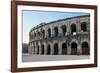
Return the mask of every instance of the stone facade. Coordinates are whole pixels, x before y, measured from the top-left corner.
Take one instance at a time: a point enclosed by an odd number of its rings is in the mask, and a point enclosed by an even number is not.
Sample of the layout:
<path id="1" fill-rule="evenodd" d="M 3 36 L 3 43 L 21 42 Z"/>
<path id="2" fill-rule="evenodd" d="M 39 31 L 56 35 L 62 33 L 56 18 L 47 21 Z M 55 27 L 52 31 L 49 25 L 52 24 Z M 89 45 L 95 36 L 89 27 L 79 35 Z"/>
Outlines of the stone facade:
<path id="1" fill-rule="evenodd" d="M 82 16 L 78 16 L 69 18 L 62 19 L 55 21 L 54 21 L 47 23 L 42 23 L 35 27 L 33 27 L 29 33 L 29 47 L 28 51 L 30 54 L 43 55 L 71 55 L 69 54 L 74 55 L 89 55 L 90 53 L 90 41 L 89 43 L 90 39 L 90 15 L 86 15 Z"/>

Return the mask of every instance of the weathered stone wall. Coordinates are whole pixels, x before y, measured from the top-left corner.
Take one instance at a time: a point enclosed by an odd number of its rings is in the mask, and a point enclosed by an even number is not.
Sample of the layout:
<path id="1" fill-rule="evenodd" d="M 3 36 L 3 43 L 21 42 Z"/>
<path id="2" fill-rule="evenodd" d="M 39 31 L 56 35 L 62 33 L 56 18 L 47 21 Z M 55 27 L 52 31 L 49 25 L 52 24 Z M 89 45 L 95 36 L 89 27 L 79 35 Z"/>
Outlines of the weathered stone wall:
<path id="1" fill-rule="evenodd" d="M 87 16 L 81 16 L 67 19 L 61 20 L 56 21 L 48 23 L 42 23 L 39 25 L 35 27 L 31 30 L 29 34 L 30 38 L 29 47 L 29 53 L 34 54 L 42 54 L 47 55 L 45 54 L 51 55 L 55 54 L 55 53 L 60 55 L 63 54 L 62 50 L 64 49 L 61 47 L 66 47 L 65 50 L 67 53 L 65 54 L 71 54 L 72 50 L 73 52 L 72 45 L 74 43 L 73 47 L 74 46 L 75 46 L 75 42 L 77 46 L 76 47 L 77 47 L 76 52 L 77 50 L 76 54 L 83 54 L 81 53 L 85 50 L 82 51 L 83 47 L 82 49 L 82 43 L 85 42 L 88 44 L 88 55 L 89 53 L 90 47 L 89 49 L 90 44 L 89 46 L 90 30 L 90 17 L 89 15 Z M 65 46 L 62 46 L 63 43 L 65 43 Z M 48 46 L 49 44 L 49 48 L 50 48 L 48 52 Z M 54 44 L 57 44 L 55 48 L 54 45 Z M 81 25 L 84 23 L 84 26 Z M 56 47 L 56 51 L 55 49 Z"/>

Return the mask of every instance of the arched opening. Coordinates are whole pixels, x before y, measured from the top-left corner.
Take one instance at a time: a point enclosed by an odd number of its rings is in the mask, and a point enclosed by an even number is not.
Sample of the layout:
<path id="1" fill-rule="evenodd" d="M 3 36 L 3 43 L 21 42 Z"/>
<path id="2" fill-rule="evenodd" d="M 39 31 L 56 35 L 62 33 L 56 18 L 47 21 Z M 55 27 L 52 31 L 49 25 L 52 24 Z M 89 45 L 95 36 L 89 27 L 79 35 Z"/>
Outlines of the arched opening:
<path id="1" fill-rule="evenodd" d="M 54 28 L 55 36 L 56 38 L 58 35 L 58 28 L 56 27 Z"/>
<path id="2" fill-rule="evenodd" d="M 42 30 L 42 37 L 45 38 L 45 30 Z"/>
<path id="3" fill-rule="evenodd" d="M 85 32 L 86 30 L 87 32 L 87 23 L 86 22 L 82 22 L 81 25 L 81 30 Z"/>
<path id="4" fill-rule="evenodd" d="M 41 47 L 42 51 L 41 49 L 41 54 L 44 54 L 44 45 L 42 45 Z"/>
<path id="5" fill-rule="evenodd" d="M 51 46 L 49 44 L 47 47 L 47 54 L 50 55 L 51 50 Z"/>
<path id="6" fill-rule="evenodd" d="M 83 42 L 82 45 L 82 54 L 84 55 L 88 55 L 89 53 L 89 46 L 87 42 Z"/>
<path id="7" fill-rule="evenodd" d="M 36 37 L 36 33 L 34 33 L 34 37 Z"/>
<path id="8" fill-rule="evenodd" d="M 63 36 L 65 36 L 66 32 L 66 26 L 64 25 L 60 28 L 62 28 Z"/>
<path id="9" fill-rule="evenodd" d="M 40 36 L 40 32 L 38 32 L 38 36 Z"/>
<path id="10" fill-rule="evenodd" d="M 71 54 L 73 55 L 77 55 L 77 45 L 74 41 L 71 45 Z"/>
<path id="11" fill-rule="evenodd" d="M 71 27 L 71 33 L 72 35 L 75 31 L 76 33 L 76 24 L 72 24 Z"/>
<path id="12" fill-rule="evenodd" d="M 58 55 L 58 44 L 56 42 L 54 45 L 54 55 Z"/>
<path id="13" fill-rule="evenodd" d="M 39 45 L 37 45 L 37 54 L 39 54 Z"/>
<path id="14" fill-rule="evenodd" d="M 51 29 L 49 27 L 48 32 L 48 36 L 50 39 L 51 35 Z"/>
<path id="15" fill-rule="evenodd" d="M 62 45 L 62 54 L 65 55 L 67 54 L 67 45 L 68 44 L 64 43 Z"/>

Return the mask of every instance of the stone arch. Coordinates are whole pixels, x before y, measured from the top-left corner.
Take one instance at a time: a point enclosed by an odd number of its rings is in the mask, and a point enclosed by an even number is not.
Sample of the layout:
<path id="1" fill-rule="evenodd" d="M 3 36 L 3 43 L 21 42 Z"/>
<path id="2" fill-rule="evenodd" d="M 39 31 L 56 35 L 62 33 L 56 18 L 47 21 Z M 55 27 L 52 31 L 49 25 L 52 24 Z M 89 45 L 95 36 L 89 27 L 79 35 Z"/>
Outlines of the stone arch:
<path id="1" fill-rule="evenodd" d="M 73 55 L 77 55 L 77 51 L 78 45 L 76 42 L 72 42 L 71 45 L 71 54 Z"/>
<path id="2" fill-rule="evenodd" d="M 65 36 L 67 31 L 65 30 L 67 30 L 66 25 L 62 25 L 61 27 L 63 35 L 64 36 Z"/>
<path id="3" fill-rule="evenodd" d="M 40 31 L 38 31 L 38 36 L 40 36 Z"/>
<path id="4" fill-rule="evenodd" d="M 36 33 L 34 31 L 34 37 L 36 37 Z"/>
<path id="5" fill-rule="evenodd" d="M 78 44 L 79 44 L 78 40 L 76 39 L 72 39 L 70 43 L 71 44 L 74 42 Z"/>
<path id="6" fill-rule="evenodd" d="M 48 36 L 50 39 L 51 35 L 51 29 L 49 27 L 48 32 Z"/>
<path id="7" fill-rule="evenodd" d="M 62 54 L 65 55 L 67 54 L 67 45 L 65 41 L 63 44 L 62 42 Z"/>
<path id="8" fill-rule="evenodd" d="M 75 31 L 76 33 L 77 28 L 76 30 L 76 25 L 77 24 L 73 23 L 71 25 L 71 33 L 72 35 Z"/>
<path id="9" fill-rule="evenodd" d="M 48 44 L 47 49 L 47 55 L 50 55 L 51 51 L 51 46 L 52 45 Z"/>
<path id="10" fill-rule="evenodd" d="M 59 27 L 55 27 L 54 29 L 55 37 L 59 36 L 58 35 L 58 31 L 59 33 L 58 28 Z"/>
<path id="11" fill-rule="evenodd" d="M 84 39 L 81 43 L 82 53 L 84 55 L 89 55 L 90 54 L 89 41 L 85 39 L 85 41 Z"/>
<path id="12" fill-rule="evenodd" d="M 89 40 L 87 39 L 83 39 L 81 42 L 81 46 L 83 42 L 87 42 L 89 45 Z"/>
<path id="13" fill-rule="evenodd" d="M 58 55 L 58 43 L 55 43 L 54 46 L 54 55 Z"/>
<path id="14" fill-rule="evenodd" d="M 87 31 L 87 23 L 86 22 L 82 22 L 81 25 L 81 29 L 83 32 Z"/>

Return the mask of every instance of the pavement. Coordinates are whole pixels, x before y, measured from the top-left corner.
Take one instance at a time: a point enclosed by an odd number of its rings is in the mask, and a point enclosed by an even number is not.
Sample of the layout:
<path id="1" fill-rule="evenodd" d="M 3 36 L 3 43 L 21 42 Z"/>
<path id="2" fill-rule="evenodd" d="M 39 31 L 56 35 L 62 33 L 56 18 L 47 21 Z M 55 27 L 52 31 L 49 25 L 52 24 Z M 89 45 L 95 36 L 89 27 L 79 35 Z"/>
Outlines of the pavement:
<path id="1" fill-rule="evenodd" d="M 90 59 L 90 56 L 88 55 L 39 55 L 27 54 L 23 54 L 22 57 L 22 62 L 35 62 L 48 61 L 56 61 L 60 60 L 58 61 L 65 60 L 80 60 L 85 59 L 83 60 L 88 59 Z"/>

